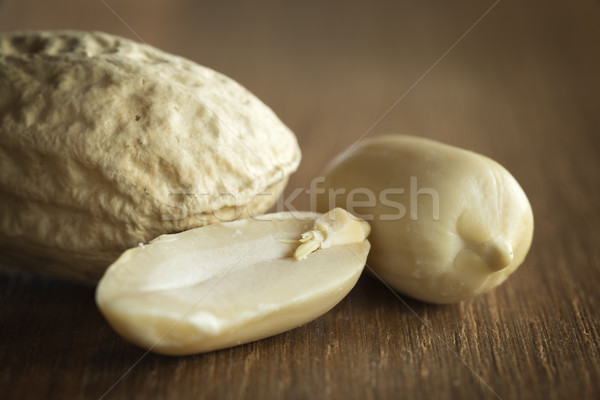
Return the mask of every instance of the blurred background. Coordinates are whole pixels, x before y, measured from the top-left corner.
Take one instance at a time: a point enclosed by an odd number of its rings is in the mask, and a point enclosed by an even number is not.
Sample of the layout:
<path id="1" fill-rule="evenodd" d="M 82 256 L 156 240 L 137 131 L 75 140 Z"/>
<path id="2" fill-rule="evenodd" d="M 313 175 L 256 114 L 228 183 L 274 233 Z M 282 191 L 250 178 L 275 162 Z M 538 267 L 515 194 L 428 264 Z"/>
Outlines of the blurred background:
<path id="1" fill-rule="evenodd" d="M 291 1 L 87 0 L 0 0 L 0 31 L 54 29 L 99 30 L 144 42 L 214 69 L 238 81 L 265 102 L 296 133 L 304 156 L 298 172 L 291 177 L 287 192 L 306 187 L 336 155 L 360 138 L 393 132 L 424 136 L 482 153 L 500 162 L 519 180 L 532 204 L 537 223 L 533 246 L 525 263 L 506 284 L 484 296 L 452 306 L 432 306 L 396 296 L 372 278 L 364 277 L 346 299 L 331 312 L 302 328 L 255 343 L 195 357 L 171 358 L 149 355 L 136 364 L 143 351 L 131 346 L 112 333 L 95 308 L 92 289 L 38 278 L 0 277 L 0 392 L 16 398 L 99 398 L 134 364 L 134 370 L 106 398 L 158 397 L 175 398 L 395 398 L 400 392 L 410 398 L 544 398 L 600 399 L 600 323 L 599 319 L 600 249 L 600 1 L 518 0 Z M 299 196 L 293 204 L 299 209 L 308 209 L 308 196 Z"/>
<path id="2" fill-rule="evenodd" d="M 99 30 L 146 42 L 165 51 L 181 55 L 232 77 L 268 104 L 297 135 L 305 158 L 290 187 L 305 187 L 330 158 L 367 133 L 371 135 L 393 132 L 426 136 L 478 151 L 497 159 L 512 171 L 511 163 L 527 163 L 520 155 L 535 152 L 548 140 L 559 142 L 582 139 L 571 134 L 575 130 L 591 135 L 598 134 L 598 118 L 586 126 L 574 118 L 562 118 L 563 114 L 593 116 L 600 110 L 600 22 L 598 1 L 478 1 L 335 1 L 319 2 L 150 0 L 144 1 L 0 0 L 0 30 L 65 29 Z M 523 147 L 517 159 L 512 159 L 510 148 Z M 305 198 L 299 197 L 298 207 L 305 207 Z M 524 135 L 533 140 L 520 141 Z"/>

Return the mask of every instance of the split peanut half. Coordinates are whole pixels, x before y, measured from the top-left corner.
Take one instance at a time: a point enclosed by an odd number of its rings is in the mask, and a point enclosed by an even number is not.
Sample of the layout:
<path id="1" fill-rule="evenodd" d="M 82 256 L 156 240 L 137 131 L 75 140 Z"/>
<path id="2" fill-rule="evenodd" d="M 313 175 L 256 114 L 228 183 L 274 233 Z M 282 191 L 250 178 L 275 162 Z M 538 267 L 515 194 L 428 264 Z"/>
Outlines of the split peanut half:
<path id="1" fill-rule="evenodd" d="M 147 244 L 126 251 L 107 271 L 97 287 L 96 300 L 99 308 L 116 332 L 135 344 L 158 353 L 177 355 L 191 354 L 229 347 L 267 337 L 295 328 L 320 316 L 337 304 L 354 286 L 364 267 L 370 245 L 366 238 L 370 230 L 369 224 L 338 208 L 322 215 L 308 212 L 271 214 L 252 219 L 213 224 L 176 234 L 163 235 Z"/>

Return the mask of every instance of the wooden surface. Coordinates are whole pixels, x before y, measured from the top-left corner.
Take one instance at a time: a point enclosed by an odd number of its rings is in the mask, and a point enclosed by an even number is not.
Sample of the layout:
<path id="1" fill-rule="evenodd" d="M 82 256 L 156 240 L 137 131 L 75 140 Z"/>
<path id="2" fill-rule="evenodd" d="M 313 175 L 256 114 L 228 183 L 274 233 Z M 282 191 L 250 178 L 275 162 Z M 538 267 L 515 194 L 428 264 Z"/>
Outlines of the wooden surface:
<path id="1" fill-rule="evenodd" d="M 119 338 L 107 325 L 94 305 L 94 289 L 46 279 L 0 273 L 0 399 L 129 399 L 133 398 L 366 399 L 593 399 L 600 398 L 600 217 L 598 211 L 600 200 L 600 2 L 589 0 L 575 2 L 502 0 L 493 7 L 493 1 L 316 2 L 254 3 L 171 1 L 107 1 L 119 18 L 100 1 L 0 0 L 0 29 L 96 29 L 143 40 L 171 52 L 182 55 L 232 76 L 264 100 L 297 135 L 305 157 L 287 189 L 305 188 L 333 156 L 364 135 L 398 132 L 425 136 L 486 154 L 506 166 L 522 184 L 533 206 L 537 226 L 532 249 L 525 263 L 506 283 L 489 294 L 452 306 L 431 306 L 393 294 L 374 278 L 363 277 L 347 298 L 325 316 L 298 329 L 259 342 L 197 356 L 175 358 L 148 354 Z M 309 197 L 301 195 L 294 204 L 306 210 Z"/>

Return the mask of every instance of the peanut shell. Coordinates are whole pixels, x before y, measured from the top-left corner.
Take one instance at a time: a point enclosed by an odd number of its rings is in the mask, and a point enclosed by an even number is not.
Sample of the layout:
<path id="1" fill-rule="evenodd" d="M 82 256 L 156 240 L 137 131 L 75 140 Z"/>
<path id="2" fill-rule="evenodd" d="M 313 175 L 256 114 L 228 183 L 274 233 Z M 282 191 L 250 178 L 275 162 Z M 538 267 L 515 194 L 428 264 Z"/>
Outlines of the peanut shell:
<path id="1" fill-rule="evenodd" d="M 130 40 L 98 32 L 53 31 L 0 33 L 0 258 L 7 264 L 82 281 L 96 282 L 109 265 L 126 249 L 165 233 L 178 232 L 219 220 L 228 220 L 264 213 L 273 203 L 300 162 L 300 151 L 295 137 L 269 108 L 239 84 L 219 73 L 188 60 Z"/>

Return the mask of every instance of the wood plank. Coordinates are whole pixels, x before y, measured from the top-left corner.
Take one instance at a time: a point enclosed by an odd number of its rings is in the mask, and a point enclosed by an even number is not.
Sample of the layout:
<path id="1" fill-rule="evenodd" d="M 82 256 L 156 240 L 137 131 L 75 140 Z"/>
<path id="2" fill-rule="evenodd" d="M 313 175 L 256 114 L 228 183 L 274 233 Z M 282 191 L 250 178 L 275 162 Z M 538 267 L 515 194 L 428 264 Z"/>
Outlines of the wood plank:
<path id="1" fill-rule="evenodd" d="M 93 288 L 8 272 L 0 272 L 0 396 L 5 399 L 236 398 L 374 398 L 591 399 L 600 398 L 600 301 L 597 290 L 600 284 L 600 53 L 600 3 L 593 1 L 570 2 L 501 0 L 474 28 L 474 24 L 495 2 L 467 0 L 456 2 L 395 2 L 249 3 L 173 1 L 165 2 L 106 1 L 145 41 L 219 70 L 241 82 L 272 107 L 297 135 L 305 158 L 285 193 L 308 187 L 329 160 L 361 136 L 397 132 L 426 136 L 486 154 L 504 164 L 521 183 L 532 203 L 536 220 L 534 243 L 526 262 L 505 284 L 486 295 L 456 305 L 434 306 L 398 296 L 372 277 L 364 275 L 349 296 L 325 316 L 295 330 L 251 344 L 191 357 L 169 357 L 150 354 L 128 344 L 112 332 L 95 307 Z M 73 28 L 102 30 L 130 37 L 135 37 L 101 2 L 0 0 L 0 30 Z M 304 193 L 293 204 L 299 209 L 308 209 L 311 199 Z"/>

